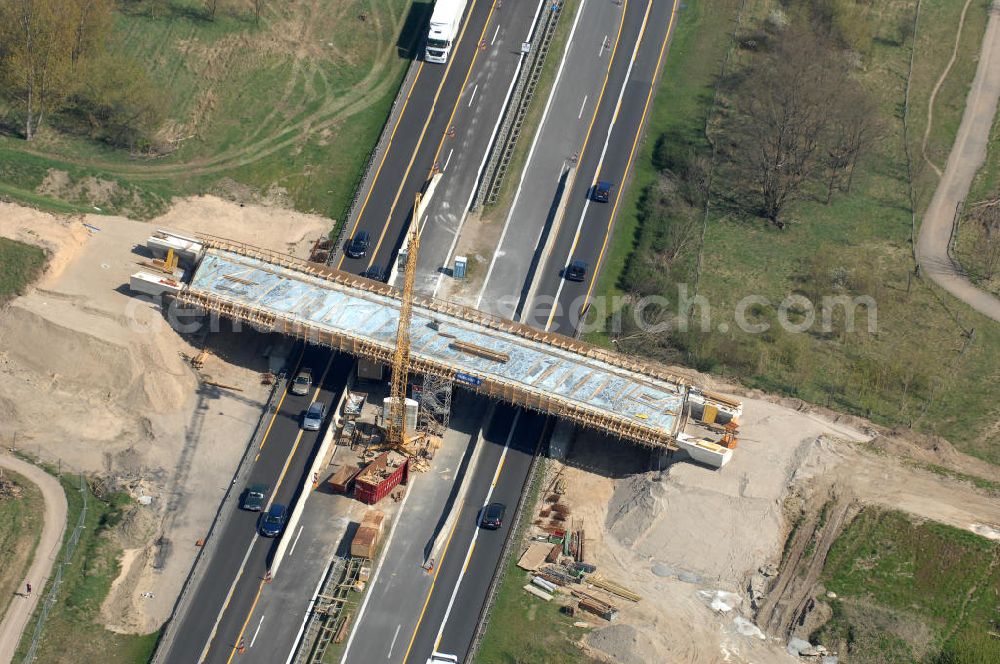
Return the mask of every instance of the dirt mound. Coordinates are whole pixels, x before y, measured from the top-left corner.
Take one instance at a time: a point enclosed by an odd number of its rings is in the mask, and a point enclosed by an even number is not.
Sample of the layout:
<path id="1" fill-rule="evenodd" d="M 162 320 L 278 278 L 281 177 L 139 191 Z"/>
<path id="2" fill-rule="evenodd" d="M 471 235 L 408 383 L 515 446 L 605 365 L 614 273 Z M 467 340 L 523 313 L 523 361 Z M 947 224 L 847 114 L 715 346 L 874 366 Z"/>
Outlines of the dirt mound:
<path id="1" fill-rule="evenodd" d="M 630 625 L 620 624 L 615 624 L 595 630 L 588 635 L 585 640 L 586 645 L 593 649 L 612 657 L 620 664 L 645 664 L 659 660 L 656 646 L 648 636 Z"/>
<path id="2" fill-rule="evenodd" d="M 614 492 L 608 507 L 606 529 L 625 546 L 631 546 L 642 540 L 656 520 L 661 510 L 659 499 L 663 496 L 663 486 L 653 480 L 652 474 L 641 474 L 629 477 L 616 483 Z"/>
<path id="3" fill-rule="evenodd" d="M 185 371 L 178 356 L 171 356 L 153 343 L 126 345 L 111 336 L 94 334 L 92 326 L 70 328 L 35 311 L 34 303 L 18 301 L 4 315 L 0 333 L 0 373 L 32 389 L 68 399 L 114 413 L 161 413 L 174 411 L 185 403 L 194 384 L 190 371 Z M 100 412 L 94 412 L 89 418 L 99 436 L 103 426 Z M 21 400 L 15 408 L 45 407 L 44 402 Z M 149 371 L 149 367 L 158 367 L 158 371 Z"/>

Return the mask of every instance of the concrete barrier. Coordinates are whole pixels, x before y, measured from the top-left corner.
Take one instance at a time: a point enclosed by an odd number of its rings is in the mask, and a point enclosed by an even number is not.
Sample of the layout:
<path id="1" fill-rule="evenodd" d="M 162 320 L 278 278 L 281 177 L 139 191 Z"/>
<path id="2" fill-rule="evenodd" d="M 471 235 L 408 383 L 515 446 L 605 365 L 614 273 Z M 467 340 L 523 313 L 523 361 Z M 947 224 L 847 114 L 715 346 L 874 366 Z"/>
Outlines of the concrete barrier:
<path id="1" fill-rule="evenodd" d="M 299 493 L 299 498 L 286 525 L 275 552 L 270 569 L 271 577 L 275 577 L 291 540 L 294 531 L 300 520 L 308 498 L 314 490 L 313 483 L 327 462 L 327 454 L 336 441 L 336 431 L 340 429 L 339 414 L 348 393 L 354 385 L 356 373 L 352 371 L 338 401 L 330 424 L 316 453 L 309 471 L 303 478 Z"/>
<path id="2" fill-rule="evenodd" d="M 471 485 L 471 479 L 474 474 L 474 470 L 478 462 L 482 448 L 484 429 L 489 423 L 495 411 L 495 403 L 491 403 L 480 427 L 474 444 L 474 448 L 461 480 L 461 484 L 453 502 L 449 513 L 442 527 L 434 536 L 434 540 L 423 563 L 425 568 L 431 560 L 438 561 L 443 542 L 448 538 L 441 537 L 445 533 L 450 533 L 460 512 L 466 496 Z"/>

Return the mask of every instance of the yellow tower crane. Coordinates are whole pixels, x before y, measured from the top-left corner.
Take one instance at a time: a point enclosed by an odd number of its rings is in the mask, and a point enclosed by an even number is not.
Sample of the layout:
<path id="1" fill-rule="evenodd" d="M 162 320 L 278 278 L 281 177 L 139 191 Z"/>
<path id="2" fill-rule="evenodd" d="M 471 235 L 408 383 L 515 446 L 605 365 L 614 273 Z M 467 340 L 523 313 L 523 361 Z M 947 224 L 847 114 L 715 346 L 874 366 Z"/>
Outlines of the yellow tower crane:
<path id="1" fill-rule="evenodd" d="M 412 314 L 412 304 L 420 236 L 419 229 L 419 213 L 422 196 L 418 191 L 415 198 L 411 226 L 409 230 L 404 275 L 404 280 L 399 317 L 395 352 L 392 367 L 390 413 L 386 426 L 387 443 L 400 448 L 407 445 L 405 415 L 406 389 L 410 363 L 410 338 L 409 333 Z"/>

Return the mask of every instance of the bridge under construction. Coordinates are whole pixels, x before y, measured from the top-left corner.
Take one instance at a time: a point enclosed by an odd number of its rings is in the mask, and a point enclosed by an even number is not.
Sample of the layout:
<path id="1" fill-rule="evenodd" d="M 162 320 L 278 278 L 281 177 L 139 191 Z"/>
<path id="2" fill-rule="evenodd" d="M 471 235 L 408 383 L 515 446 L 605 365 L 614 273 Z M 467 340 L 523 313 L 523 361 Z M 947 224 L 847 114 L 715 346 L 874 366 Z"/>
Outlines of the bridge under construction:
<path id="1" fill-rule="evenodd" d="M 698 460 L 721 468 L 733 452 L 727 446 L 682 433 L 690 417 L 721 432 L 726 425 L 733 431 L 743 406 L 737 401 L 699 389 L 660 365 L 630 358 L 562 335 L 549 333 L 450 302 L 418 296 L 414 297 L 410 333 L 410 372 L 436 376 L 480 393 L 649 446 L 686 449 Z M 185 237 L 160 230 L 146 245 L 156 254 L 170 249 L 191 265 L 188 282 L 146 273 L 132 275 L 133 290 L 167 293 L 188 306 L 248 323 L 260 330 L 283 333 L 385 365 L 392 364 L 400 309 L 400 291 L 394 287 L 280 253 L 210 236 Z"/>

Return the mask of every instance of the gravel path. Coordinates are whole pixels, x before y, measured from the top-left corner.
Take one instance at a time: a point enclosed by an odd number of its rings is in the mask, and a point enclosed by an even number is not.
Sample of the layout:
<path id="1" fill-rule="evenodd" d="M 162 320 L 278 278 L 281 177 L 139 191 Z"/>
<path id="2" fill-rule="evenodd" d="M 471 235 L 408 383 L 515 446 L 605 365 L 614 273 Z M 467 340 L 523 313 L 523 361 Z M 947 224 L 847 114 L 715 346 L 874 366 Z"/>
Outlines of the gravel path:
<path id="1" fill-rule="evenodd" d="M 922 222 L 917 245 L 917 256 L 921 269 L 939 285 L 980 312 L 1000 322 L 1000 300 L 974 286 L 948 252 L 957 205 L 967 197 L 973 179 L 983 163 L 1000 93 L 1000 0 L 994 0 L 983 41 L 977 71 L 967 99 L 965 111 L 943 176 L 936 190 Z"/>
<path id="2" fill-rule="evenodd" d="M 45 507 L 44 522 L 40 539 L 31 565 L 26 576 L 19 585 L 19 595 L 11 604 L 0 625 L 0 663 L 5 664 L 11 662 L 23 631 L 27 625 L 41 596 L 60 550 L 66 525 L 67 511 L 66 497 L 58 480 L 33 464 L 6 454 L 0 454 L 0 466 L 18 473 L 35 483 L 41 491 Z M 25 584 L 31 582 L 33 591 L 29 597 L 24 596 Z"/>

